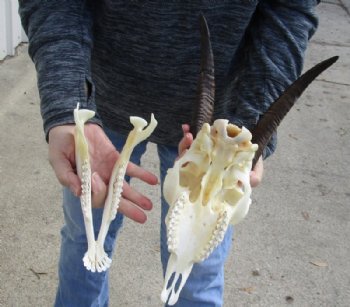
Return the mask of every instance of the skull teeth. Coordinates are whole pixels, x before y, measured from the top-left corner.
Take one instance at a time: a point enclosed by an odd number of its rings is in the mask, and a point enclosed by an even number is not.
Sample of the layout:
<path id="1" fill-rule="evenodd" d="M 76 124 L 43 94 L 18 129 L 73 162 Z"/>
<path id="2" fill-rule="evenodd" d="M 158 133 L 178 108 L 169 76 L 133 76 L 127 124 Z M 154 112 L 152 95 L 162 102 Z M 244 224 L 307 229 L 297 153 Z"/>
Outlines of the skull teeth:
<path id="1" fill-rule="evenodd" d="M 170 208 L 168 224 L 167 230 L 168 229 L 167 235 L 168 239 L 167 241 L 168 247 L 169 252 L 173 252 L 177 249 L 178 243 L 177 236 L 177 232 L 176 230 L 179 223 L 180 215 L 181 212 L 184 207 L 184 206 L 186 199 L 184 195 L 182 195 L 176 202 L 172 208 Z"/>
<path id="2" fill-rule="evenodd" d="M 248 212 L 251 201 L 251 188 L 249 182 L 249 174 L 253 157 L 257 147 L 251 141 L 251 133 L 244 127 L 240 128 L 223 119 L 217 119 L 211 127 L 208 123 L 203 125 L 190 147 L 175 163 L 173 168 L 169 169 L 164 181 L 163 192 L 165 200 L 169 203 L 170 208 L 166 218 L 168 239 L 168 248 L 170 253 L 162 295 L 163 302 L 175 304 L 184 285 L 191 271 L 193 264 L 201 262 L 209 257 L 217 246 L 222 243 L 229 224 L 236 224 L 242 220 Z M 181 283 L 178 282 L 178 278 L 181 274 Z M 177 278 L 172 278 L 174 273 Z"/>
<path id="3" fill-rule="evenodd" d="M 116 214 L 117 209 L 118 209 L 121 196 L 123 189 L 124 173 L 125 175 L 126 166 L 125 164 L 121 164 L 118 171 L 115 182 L 114 181 L 113 188 L 113 201 L 116 205 L 117 203 L 115 213 Z"/>
<path id="4" fill-rule="evenodd" d="M 82 169 L 81 180 L 81 186 L 82 190 L 81 205 L 82 209 L 85 213 L 87 212 L 88 200 L 88 198 L 91 196 L 87 194 L 90 193 L 91 189 L 90 176 L 90 169 L 88 160 L 85 160 L 82 164 L 81 171 Z"/>
<path id="5" fill-rule="evenodd" d="M 197 257 L 196 262 L 200 262 L 204 260 L 209 257 L 209 256 L 213 251 L 222 241 L 225 235 L 227 227 L 228 227 L 229 221 L 226 210 L 218 217 L 217 223 L 214 229 L 211 237 L 206 245 Z"/>

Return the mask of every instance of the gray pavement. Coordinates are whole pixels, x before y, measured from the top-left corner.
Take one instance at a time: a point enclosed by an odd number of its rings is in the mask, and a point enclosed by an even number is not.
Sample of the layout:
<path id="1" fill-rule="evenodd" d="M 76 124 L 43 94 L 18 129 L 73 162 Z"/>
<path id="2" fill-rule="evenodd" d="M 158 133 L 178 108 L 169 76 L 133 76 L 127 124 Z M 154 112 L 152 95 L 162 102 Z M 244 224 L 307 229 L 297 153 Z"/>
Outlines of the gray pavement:
<path id="1" fill-rule="evenodd" d="M 266 161 L 264 182 L 253 191 L 253 204 L 247 218 L 236 229 L 233 247 L 226 266 L 225 306 L 350 306 L 350 249 L 349 245 L 350 227 L 350 57 L 350 1 L 331 0 L 319 4 L 320 26 L 310 45 L 305 62 L 305 69 L 328 57 L 339 54 L 340 60 L 312 84 L 279 129 L 279 145 L 275 155 Z M 59 233 L 62 222 L 61 193 L 47 159 L 47 150 L 42 131 L 34 67 L 27 55 L 27 46 L 23 45 L 18 50 L 18 55 L 0 64 L 0 181 L 0 306 L 51 306 L 54 299 L 57 282 L 57 264 L 59 248 Z M 155 209 L 150 213 L 148 222 L 141 226 L 127 220 L 121 233 L 110 273 L 110 306 L 161 306 L 159 297 L 162 286 L 162 278 L 159 256 L 159 187 L 150 188 L 134 180 L 134 185 L 149 195 L 155 204 Z M 142 163 L 146 168 L 157 173 L 158 165 L 154 145 L 150 145 Z"/>

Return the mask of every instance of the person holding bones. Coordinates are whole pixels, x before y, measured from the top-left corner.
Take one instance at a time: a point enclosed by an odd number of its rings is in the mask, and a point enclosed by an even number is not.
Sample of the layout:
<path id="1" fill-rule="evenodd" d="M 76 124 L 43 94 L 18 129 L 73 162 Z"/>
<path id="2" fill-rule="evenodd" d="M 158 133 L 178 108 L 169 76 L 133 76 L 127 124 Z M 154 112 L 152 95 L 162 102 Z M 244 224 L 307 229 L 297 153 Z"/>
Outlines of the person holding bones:
<path id="1" fill-rule="evenodd" d="M 76 172 L 74 145 L 74 125 L 73 111 L 79 102 L 81 108 L 96 111 L 96 116 L 84 126 L 90 149 L 92 196 L 94 229 L 98 231 L 110 176 L 130 128 L 129 116 L 139 116 L 147 120 L 153 112 L 159 125 L 148 140 L 157 144 L 160 163 L 160 183 L 162 184 L 168 168 L 172 167 L 176 158 L 190 146 L 193 140 L 189 126 L 198 77 L 200 53 L 198 17 L 202 13 L 206 17 L 210 29 L 214 56 L 216 85 L 214 117 L 227 119 L 238 126 L 253 127 L 259 117 L 290 83 L 300 75 L 307 43 L 316 30 L 318 21 L 314 10 L 318 1 L 253 0 L 241 1 L 166 1 L 60 0 L 56 1 L 20 0 L 20 13 L 23 26 L 29 38 L 29 53 L 36 66 L 44 130 L 49 150 L 49 159 L 58 180 L 63 186 L 63 206 L 65 222 L 61 232 L 62 238 L 59 266 L 59 281 L 55 306 L 107 306 L 109 297 L 108 288 L 108 272 L 93 273 L 85 269 L 82 261 L 87 245 L 80 203 L 81 183 Z M 223 266 L 231 244 L 233 232 L 231 227 L 223 241 L 207 260 L 195 266 L 175 306 L 221 306 L 224 285 Z M 116 237 L 124 216 L 138 223 L 146 222 L 146 212 L 154 206 L 148 198 L 125 182 L 118 213 L 109 230 L 105 244 L 106 252 L 111 255 L 115 247 Z M 127 176 L 137 178 L 152 186 L 159 182 L 156 176 L 139 166 L 141 157 L 146 149 L 146 142 L 142 142 L 134 151 L 127 169 Z M 161 256 L 164 271 L 169 257 L 166 244 L 166 231 L 164 223 L 168 205 L 162 197 Z M 261 158 L 251 173 L 251 186 L 256 186 L 262 181 L 263 163 Z M 276 143 L 275 135 L 262 155 L 264 159 L 273 153 Z"/>

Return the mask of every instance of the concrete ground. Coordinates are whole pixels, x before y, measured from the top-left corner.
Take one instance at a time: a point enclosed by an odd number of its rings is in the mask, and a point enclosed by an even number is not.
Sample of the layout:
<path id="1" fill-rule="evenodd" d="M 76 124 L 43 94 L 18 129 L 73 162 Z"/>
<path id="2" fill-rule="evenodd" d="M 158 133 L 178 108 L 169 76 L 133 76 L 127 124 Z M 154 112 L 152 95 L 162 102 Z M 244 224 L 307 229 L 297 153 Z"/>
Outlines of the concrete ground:
<path id="1" fill-rule="evenodd" d="M 319 4 L 320 28 L 312 40 L 306 57 L 305 68 L 333 55 L 340 55 L 339 61 L 312 84 L 279 129 L 279 144 L 277 152 L 265 162 L 266 171 L 263 183 L 253 191 L 253 204 L 247 218 L 236 227 L 234 246 L 226 265 L 225 306 L 350 306 L 350 210 L 350 1 L 331 0 Z M 42 131 L 35 72 L 24 45 L 18 49 L 18 55 L 0 64 L 0 179 L 0 306 L 51 306 L 54 299 L 57 282 L 57 265 L 62 217 L 60 188 L 48 163 L 47 150 Z M 148 188 L 138 182 L 133 183 L 152 198 L 156 208 L 149 214 L 149 222 L 141 226 L 127 220 L 121 233 L 111 271 L 110 306 L 162 306 L 159 298 L 162 285 L 162 277 L 159 258 L 159 187 Z M 144 167 L 157 173 L 158 163 L 155 159 L 155 147 L 151 145 L 143 161 Z"/>

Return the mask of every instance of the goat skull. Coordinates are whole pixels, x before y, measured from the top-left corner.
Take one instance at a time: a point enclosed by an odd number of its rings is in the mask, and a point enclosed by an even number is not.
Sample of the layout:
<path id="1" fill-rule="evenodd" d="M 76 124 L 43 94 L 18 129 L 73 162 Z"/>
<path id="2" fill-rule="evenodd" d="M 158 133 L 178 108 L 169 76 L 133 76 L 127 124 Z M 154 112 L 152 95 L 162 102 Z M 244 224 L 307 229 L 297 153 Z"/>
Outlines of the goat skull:
<path id="1" fill-rule="evenodd" d="M 171 253 L 165 278 L 165 284 L 161 295 L 164 303 L 169 298 L 169 304 L 173 305 L 177 301 L 179 294 L 187 279 L 194 263 L 202 261 L 208 257 L 214 249 L 223 239 L 229 224 L 235 224 L 242 220 L 248 212 L 251 201 L 251 189 L 249 181 L 249 175 L 252 165 L 252 160 L 257 149 L 257 145 L 251 143 L 251 133 L 245 128 L 241 129 L 234 125 L 229 124 L 227 120 L 219 119 L 211 126 L 204 124 L 190 148 L 175 164 L 173 168 L 169 169 L 164 184 L 164 196 L 170 206 L 166 222 L 167 226 L 168 248 Z M 182 274 L 180 286 L 176 290 L 174 286 Z M 168 288 L 167 286 L 171 277 L 175 272 L 175 277 Z"/>
<path id="2" fill-rule="evenodd" d="M 308 71 L 287 88 L 285 92 L 274 102 L 257 123 L 251 134 L 245 127 L 241 129 L 225 120 L 219 119 L 211 126 L 214 104 L 215 85 L 213 52 L 211 46 L 209 30 L 205 19 L 202 14 L 200 18 L 201 40 L 201 71 L 199 79 L 197 98 L 190 131 L 195 138 L 189 150 L 175 164 L 173 168 L 168 171 L 164 184 L 164 197 L 170 205 L 169 211 L 166 217 L 169 257 L 161 299 L 171 305 L 176 304 L 181 290 L 184 286 L 194 263 L 202 261 L 207 258 L 223 239 L 229 224 L 235 224 L 242 220 L 249 211 L 251 190 L 249 179 L 250 171 L 260 157 L 270 138 L 283 118 L 291 108 L 309 84 L 323 71 L 333 64 L 339 57 L 333 57 L 318 64 Z M 175 277 L 169 282 L 172 276 Z"/>

